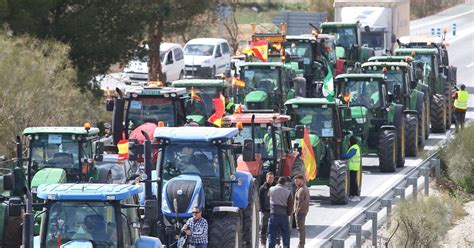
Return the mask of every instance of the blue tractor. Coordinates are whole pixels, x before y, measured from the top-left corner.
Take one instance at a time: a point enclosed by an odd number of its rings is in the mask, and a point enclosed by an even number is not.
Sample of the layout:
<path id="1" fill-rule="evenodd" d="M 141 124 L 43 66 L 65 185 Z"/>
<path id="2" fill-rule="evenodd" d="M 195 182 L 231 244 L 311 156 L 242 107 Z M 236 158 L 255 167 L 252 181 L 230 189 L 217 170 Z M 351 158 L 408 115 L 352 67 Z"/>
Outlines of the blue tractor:
<path id="1" fill-rule="evenodd" d="M 154 145 L 148 138 L 143 145 L 135 144 L 133 140 L 129 140 L 129 159 L 134 160 L 143 156 L 145 163 L 145 175 L 140 176 L 145 182 L 145 192 L 144 199 L 146 223 L 149 229 L 149 235 L 159 237 L 167 247 L 176 247 L 181 232 L 181 228 L 188 218 L 192 217 L 192 208 L 198 205 L 203 211 L 203 215 L 209 223 L 209 247 L 258 247 L 259 214 L 258 183 L 250 173 L 237 171 L 237 154 L 242 153 L 242 146 L 233 144 L 233 138 L 239 134 L 239 130 L 235 128 L 191 127 L 158 127 L 154 134 Z M 151 151 L 155 149 L 159 149 L 159 154 L 156 169 L 152 171 Z"/>

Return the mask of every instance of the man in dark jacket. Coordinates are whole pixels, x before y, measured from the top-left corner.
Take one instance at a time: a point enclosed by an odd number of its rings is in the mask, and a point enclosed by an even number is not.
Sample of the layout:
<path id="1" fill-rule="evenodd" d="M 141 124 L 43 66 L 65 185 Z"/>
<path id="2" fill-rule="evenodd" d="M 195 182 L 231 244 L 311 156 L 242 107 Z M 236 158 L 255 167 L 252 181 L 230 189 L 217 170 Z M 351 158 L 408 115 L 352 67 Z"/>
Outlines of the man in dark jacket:
<path id="1" fill-rule="evenodd" d="M 273 172 L 267 172 L 266 177 L 266 182 L 259 188 L 259 192 L 260 210 L 261 211 L 260 216 L 260 241 L 263 246 L 267 245 L 266 244 L 267 236 L 268 221 L 270 216 L 270 202 L 269 195 L 268 195 L 270 187 L 274 186 L 274 176 Z"/>
<path id="2" fill-rule="evenodd" d="M 279 232 L 281 233 L 283 241 L 283 248 L 289 248 L 290 235 L 289 222 L 289 217 L 293 212 L 293 198 L 291 192 L 286 185 L 285 185 L 287 181 L 285 177 L 280 177 L 276 186 L 271 187 L 269 191 L 270 203 L 270 216 L 268 225 L 269 239 L 269 248 L 274 248 L 276 244 L 276 240 Z"/>

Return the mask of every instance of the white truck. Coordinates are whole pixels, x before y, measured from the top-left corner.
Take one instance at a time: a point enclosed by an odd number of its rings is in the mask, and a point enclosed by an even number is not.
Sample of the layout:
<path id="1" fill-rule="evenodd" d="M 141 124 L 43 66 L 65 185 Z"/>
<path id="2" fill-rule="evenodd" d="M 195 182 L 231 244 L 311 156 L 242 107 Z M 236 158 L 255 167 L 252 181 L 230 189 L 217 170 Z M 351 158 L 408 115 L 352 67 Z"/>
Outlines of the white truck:
<path id="1" fill-rule="evenodd" d="M 410 0 L 335 0 L 334 4 L 335 8 L 335 22 L 353 23 L 359 21 L 361 25 L 361 35 L 362 45 L 370 47 L 374 49 L 376 55 L 380 55 L 390 53 L 396 43 L 396 38 L 410 34 Z"/>

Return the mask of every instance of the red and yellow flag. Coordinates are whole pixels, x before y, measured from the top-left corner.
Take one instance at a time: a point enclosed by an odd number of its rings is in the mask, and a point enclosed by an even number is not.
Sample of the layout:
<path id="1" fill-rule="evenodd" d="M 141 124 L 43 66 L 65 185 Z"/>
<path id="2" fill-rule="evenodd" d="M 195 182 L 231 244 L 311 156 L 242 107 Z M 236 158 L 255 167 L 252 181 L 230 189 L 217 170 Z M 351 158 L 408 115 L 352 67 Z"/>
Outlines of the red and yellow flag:
<path id="1" fill-rule="evenodd" d="M 118 154 L 120 159 L 127 159 L 128 157 L 128 150 L 129 144 L 128 146 L 128 141 L 125 137 L 125 134 L 123 134 L 122 140 L 120 140 L 117 144 Z"/>
<path id="2" fill-rule="evenodd" d="M 245 88 L 245 81 L 239 78 L 233 77 L 232 82 L 232 87 L 237 88 Z"/>
<path id="3" fill-rule="evenodd" d="M 243 112 L 242 105 L 240 104 L 236 104 L 236 106 L 234 110 L 234 114 L 241 114 Z"/>
<path id="4" fill-rule="evenodd" d="M 268 57 L 268 42 L 266 41 L 253 41 L 251 44 L 252 49 L 254 56 L 255 56 L 263 62 L 266 62 Z"/>
<path id="5" fill-rule="evenodd" d="M 191 89 L 191 99 L 198 101 L 203 102 L 202 98 L 197 94 L 199 92 L 195 89 L 194 88 L 193 86 Z"/>
<path id="6" fill-rule="evenodd" d="M 305 178 L 307 182 L 308 181 L 315 179 L 317 175 L 317 166 L 315 157 L 313 149 L 310 140 L 308 128 L 305 127 L 303 139 L 300 142 L 301 150 L 302 152 L 301 157 L 305 166 L 306 172 Z"/>
<path id="7" fill-rule="evenodd" d="M 215 112 L 208 118 L 208 122 L 218 127 L 221 127 L 222 125 L 222 119 L 224 115 L 225 111 L 225 99 L 223 95 L 221 93 L 219 98 L 215 98 L 212 100 L 214 105 Z"/>

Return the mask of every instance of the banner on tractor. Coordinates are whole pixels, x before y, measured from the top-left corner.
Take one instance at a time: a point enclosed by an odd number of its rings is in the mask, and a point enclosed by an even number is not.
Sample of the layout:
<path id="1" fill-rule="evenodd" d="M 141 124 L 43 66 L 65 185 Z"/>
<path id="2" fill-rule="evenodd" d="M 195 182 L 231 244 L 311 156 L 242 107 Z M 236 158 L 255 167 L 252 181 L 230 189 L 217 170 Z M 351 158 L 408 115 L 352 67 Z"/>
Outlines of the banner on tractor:
<path id="1" fill-rule="evenodd" d="M 323 79 L 323 89 L 322 89 L 324 97 L 329 101 L 334 101 L 334 86 L 332 70 L 328 62 L 327 67 L 328 72 L 327 74 Z"/>
<path id="2" fill-rule="evenodd" d="M 241 79 L 236 77 L 233 77 L 232 82 L 232 87 L 237 88 L 245 88 L 246 85 L 244 80 Z"/>
<path id="3" fill-rule="evenodd" d="M 315 179 L 317 175 L 317 166 L 315 157 L 313 149 L 311 143 L 308 128 L 305 127 L 303 139 L 301 139 L 300 144 L 302 153 L 301 156 L 302 159 L 304 164 L 306 173 L 305 172 L 305 177 L 306 181 L 309 181 Z"/>

